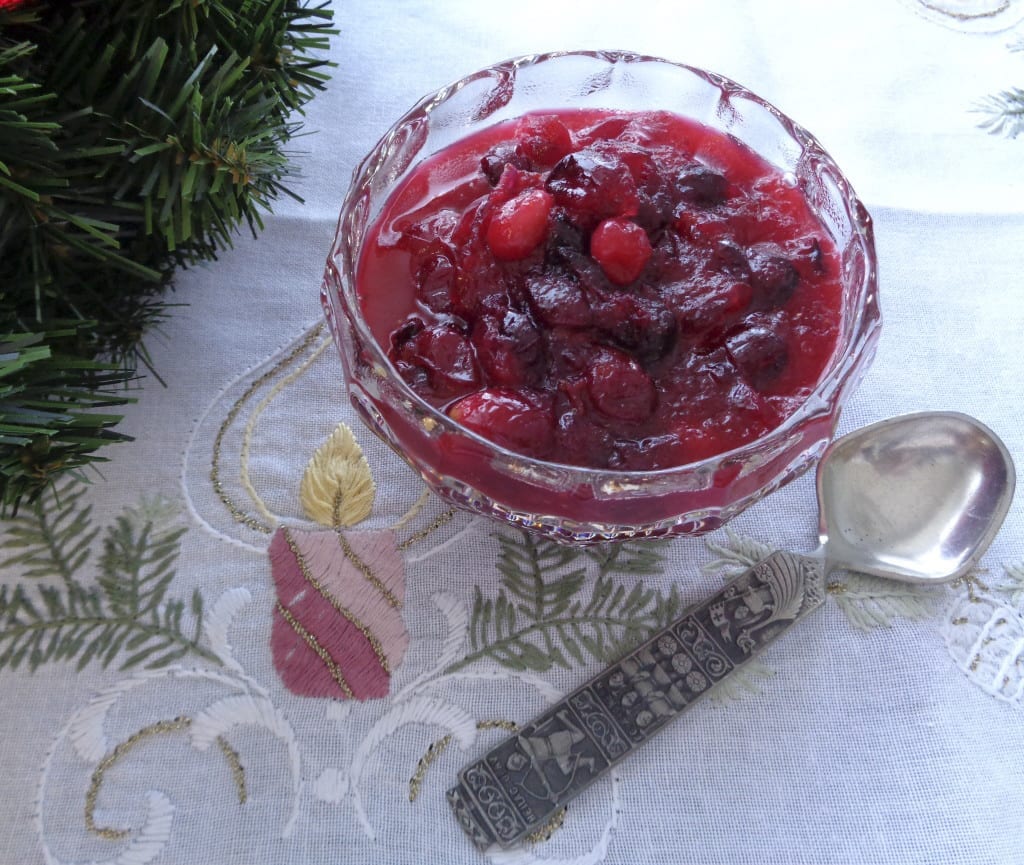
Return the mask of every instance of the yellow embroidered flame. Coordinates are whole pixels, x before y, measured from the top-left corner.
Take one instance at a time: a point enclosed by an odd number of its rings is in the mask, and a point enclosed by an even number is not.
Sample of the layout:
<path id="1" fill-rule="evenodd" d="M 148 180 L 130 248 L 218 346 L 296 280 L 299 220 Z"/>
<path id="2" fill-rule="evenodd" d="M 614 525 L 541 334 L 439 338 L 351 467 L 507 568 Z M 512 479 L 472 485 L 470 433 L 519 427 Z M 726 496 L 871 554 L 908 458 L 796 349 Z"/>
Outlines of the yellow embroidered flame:
<path id="1" fill-rule="evenodd" d="M 317 450 L 307 465 L 300 485 L 300 501 L 307 517 L 322 525 L 334 528 L 352 526 L 368 517 L 372 510 L 376 489 L 370 468 L 348 425 L 340 422 L 331 435 Z"/>

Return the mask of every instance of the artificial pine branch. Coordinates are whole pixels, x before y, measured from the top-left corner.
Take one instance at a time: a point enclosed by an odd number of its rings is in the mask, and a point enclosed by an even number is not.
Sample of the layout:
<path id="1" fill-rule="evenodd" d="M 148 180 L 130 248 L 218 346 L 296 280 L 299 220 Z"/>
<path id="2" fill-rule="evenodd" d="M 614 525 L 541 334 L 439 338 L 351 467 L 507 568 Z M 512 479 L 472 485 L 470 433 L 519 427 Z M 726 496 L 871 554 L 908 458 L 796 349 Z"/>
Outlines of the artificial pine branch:
<path id="1" fill-rule="evenodd" d="M 133 379 L 139 363 L 152 369 L 143 339 L 168 315 L 166 293 L 176 268 L 215 258 L 243 225 L 256 235 L 277 197 L 290 194 L 287 143 L 300 131 L 296 116 L 327 79 L 328 63 L 321 59 L 333 31 L 327 4 L 310 6 L 303 0 L 25 0 L 0 6 L 0 334 L 8 334 L 7 353 L 18 352 L 20 376 L 33 366 L 32 393 L 25 392 L 1 358 L 5 390 L 0 405 L 0 427 L 33 427 L 0 439 L 0 514 L 10 512 L 24 495 L 32 496 L 61 473 L 95 460 L 102 445 L 125 439 L 112 431 L 118 419 L 104 414 L 91 424 L 80 416 L 85 410 L 119 401 L 108 391 Z M 60 338 L 62 355 L 20 354 L 22 339 L 41 349 Z M 79 430 L 91 430 L 72 443 L 65 415 L 72 411 Z M 44 404 L 45 418 L 22 402 L 29 397 Z M 75 339 L 65 334 L 70 320 Z"/>
<path id="2" fill-rule="evenodd" d="M 121 416 L 99 410 L 122 405 L 132 400 L 123 390 L 123 371 L 117 367 L 82 358 L 76 350 L 82 332 L 90 330 L 91 322 L 76 322 L 63 329 L 36 334 L 0 334 L 0 514 L 14 513 L 23 497 L 34 503 L 53 477 L 102 459 L 95 453 L 105 445 L 126 439 L 113 429 Z"/>

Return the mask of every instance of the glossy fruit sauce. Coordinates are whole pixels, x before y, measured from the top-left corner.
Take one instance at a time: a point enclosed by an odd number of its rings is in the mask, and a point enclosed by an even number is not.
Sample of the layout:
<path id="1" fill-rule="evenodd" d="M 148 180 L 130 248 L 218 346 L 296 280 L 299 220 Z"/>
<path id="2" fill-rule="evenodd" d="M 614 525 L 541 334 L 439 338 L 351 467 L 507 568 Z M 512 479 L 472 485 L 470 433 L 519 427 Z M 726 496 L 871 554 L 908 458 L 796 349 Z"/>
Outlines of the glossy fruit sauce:
<path id="1" fill-rule="evenodd" d="M 837 250 L 797 189 L 745 145 L 692 121 L 664 112 L 630 113 L 588 110 L 529 115 L 468 136 L 418 166 L 391 196 L 368 235 L 359 263 L 357 289 L 367 324 L 412 389 L 464 426 L 510 450 L 557 463 L 620 470 L 660 469 L 704 459 L 757 439 L 791 415 L 816 386 L 835 350 L 840 324 L 841 290 Z"/>

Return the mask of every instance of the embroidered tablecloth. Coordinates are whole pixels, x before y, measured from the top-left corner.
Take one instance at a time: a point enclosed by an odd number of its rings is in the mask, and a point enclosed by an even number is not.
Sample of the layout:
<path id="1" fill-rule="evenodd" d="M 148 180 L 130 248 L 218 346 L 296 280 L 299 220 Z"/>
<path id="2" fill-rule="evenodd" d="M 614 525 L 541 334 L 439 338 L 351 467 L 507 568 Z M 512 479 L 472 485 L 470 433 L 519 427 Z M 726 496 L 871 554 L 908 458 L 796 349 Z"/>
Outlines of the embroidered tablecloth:
<path id="1" fill-rule="evenodd" d="M 317 288 L 348 178 L 362 154 L 420 96 L 487 64 L 519 54 L 568 48 L 623 48 L 711 68 L 749 86 L 815 133 L 848 175 L 875 218 L 885 323 L 876 361 L 842 417 L 841 432 L 910 410 L 943 409 L 971 413 L 994 429 L 1024 466 L 1024 190 L 1021 142 L 979 130 L 985 97 L 1024 82 L 1024 2 L 1016 0 L 860 0 L 856 2 L 579 4 L 378 3 L 337 1 L 333 80 L 309 108 L 296 185 L 306 204 L 280 201 L 258 241 L 244 236 L 216 263 L 181 274 L 173 300 L 183 304 L 147 343 L 166 387 L 149 380 L 124 425 L 135 441 L 112 448 L 101 475 L 6 523 L 0 541 L 0 594 L 7 612 L 0 649 L 0 863 L 227 863 L 504 862 L 603 863 L 1024 863 L 1024 504 L 1017 502 L 977 573 L 953 586 L 924 590 L 838 573 L 824 608 L 769 649 L 743 676 L 704 701 L 588 792 L 540 837 L 512 850 L 480 855 L 459 829 L 443 796 L 459 769 L 603 667 L 625 641 L 721 586 L 726 575 L 768 549 L 812 550 L 817 526 L 812 477 L 801 478 L 707 538 L 588 551 L 559 548 L 448 508 L 358 422 L 345 398 L 339 359 L 321 322 Z M 339 483 L 346 489 L 346 532 L 325 529 L 316 509 Z"/>

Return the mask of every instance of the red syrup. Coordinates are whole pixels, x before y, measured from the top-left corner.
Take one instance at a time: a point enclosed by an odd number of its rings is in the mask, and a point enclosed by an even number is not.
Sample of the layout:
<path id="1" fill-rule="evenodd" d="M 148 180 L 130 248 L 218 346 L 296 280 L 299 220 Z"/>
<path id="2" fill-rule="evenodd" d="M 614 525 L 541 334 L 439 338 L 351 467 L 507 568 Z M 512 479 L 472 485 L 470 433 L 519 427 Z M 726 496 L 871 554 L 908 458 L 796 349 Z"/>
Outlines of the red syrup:
<path id="1" fill-rule="evenodd" d="M 837 250 L 799 190 L 745 145 L 693 121 L 669 113 L 586 110 L 529 115 L 472 134 L 423 162 L 397 187 L 368 233 L 358 266 L 357 291 L 366 321 L 401 376 L 420 396 L 472 431 L 509 450 L 547 461 L 597 469 L 651 471 L 692 463 L 752 442 L 783 423 L 812 392 L 833 357 L 840 329 L 842 288 Z"/>

